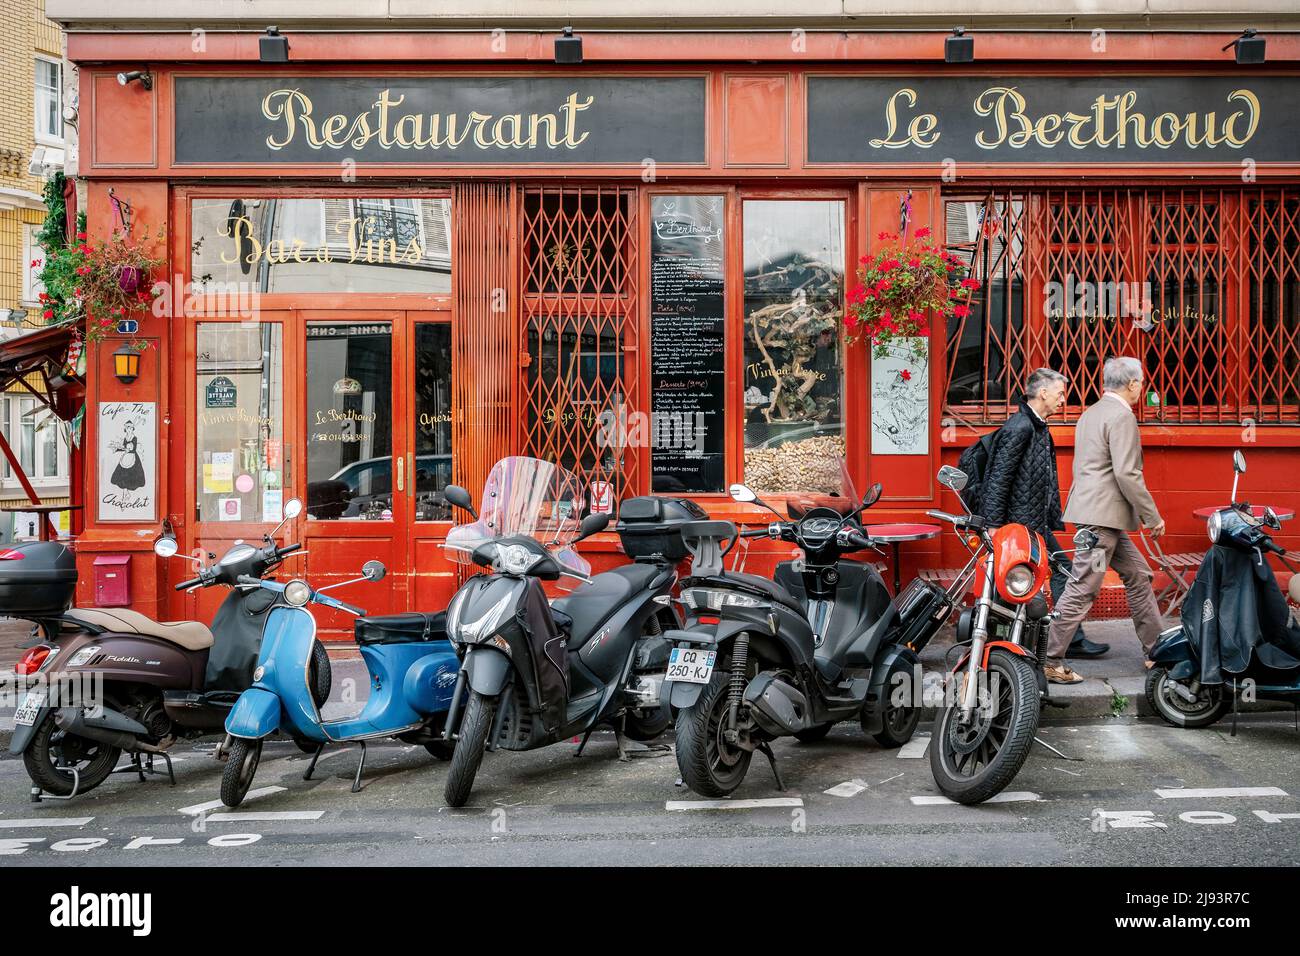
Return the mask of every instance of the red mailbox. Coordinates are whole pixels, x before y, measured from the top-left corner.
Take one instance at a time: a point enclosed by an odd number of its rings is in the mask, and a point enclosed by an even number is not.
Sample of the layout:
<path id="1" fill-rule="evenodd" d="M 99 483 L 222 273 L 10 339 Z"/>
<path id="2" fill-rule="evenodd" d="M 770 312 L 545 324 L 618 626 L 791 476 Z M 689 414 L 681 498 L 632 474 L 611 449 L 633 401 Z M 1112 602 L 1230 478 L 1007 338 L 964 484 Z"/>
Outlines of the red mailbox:
<path id="1" fill-rule="evenodd" d="M 130 606 L 129 568 L 130 554 L 98 555 L 93 563 L 96 606 L 103 607 Z"/>

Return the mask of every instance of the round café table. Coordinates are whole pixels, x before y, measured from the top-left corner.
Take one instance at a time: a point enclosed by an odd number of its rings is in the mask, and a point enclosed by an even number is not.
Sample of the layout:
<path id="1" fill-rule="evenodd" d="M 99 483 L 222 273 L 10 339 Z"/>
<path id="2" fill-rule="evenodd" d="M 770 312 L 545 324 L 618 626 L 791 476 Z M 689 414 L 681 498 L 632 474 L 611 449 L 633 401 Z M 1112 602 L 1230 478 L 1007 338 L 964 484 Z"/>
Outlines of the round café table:
<path id="1" fill-rule="evenodd" d="M 1208 521 L 1211 516 L 1218 511 L 1226 509 L 1229 505 L 1207 506 L 1195 509 L 1192 514 L 1199 519 Z M 1279 520 L 1283 521 L 1292 519 L 1295 515 L 1294 509 L 1281 506 L 1273 506 L 1273 509 Z M 1258 518 L 1264 518 L 1266 505 L 1252 505 L 1251 510 L 1253 515 Z"/>
<path id="2" fill-rule="evenodd" d="M 899 594 L 901 586 L 900 567 L 900 543 L 935 538 L 941 534 L 942 528 L 938 525 L 919 523 L 891 523 L 887 524 L 872 524 L 864 527 L 865 532 L 873 541 L 891 544 L 893 558 L 893 584 L 895 598 Z"/>
<path id="3" fill-rule="evenodd" d="M 38 540 L 44 542 L 51 540 L 50 535 L 51 524 L 48 517 L 53 513 L 79 511 L 83 509 L 83 505 L 27 505 L 18 507 L 0 509 L 0 513 L 13 514 L 36 514 L 40 516 L 38 527 Z"/>

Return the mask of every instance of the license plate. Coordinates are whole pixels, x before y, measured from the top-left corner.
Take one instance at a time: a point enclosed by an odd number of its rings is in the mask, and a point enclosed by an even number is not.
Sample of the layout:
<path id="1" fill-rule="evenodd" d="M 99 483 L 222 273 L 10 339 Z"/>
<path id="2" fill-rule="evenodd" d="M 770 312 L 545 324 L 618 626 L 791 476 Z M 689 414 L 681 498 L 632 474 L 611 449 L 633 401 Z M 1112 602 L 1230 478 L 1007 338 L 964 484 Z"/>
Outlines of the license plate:
<path id="1" fill-rule="evenodd" d="M 693 683 L 708 683 L 716 660 L 716 651 L 708 651 L 691 648 L 676 647 L 671 651 L 666 680 Z"/>
<path id="2" fill-rule="evenodd" d="M 15 712 L 15 725 L 32 726 L 45 701 L 45 694 L 41 692 L 29 692 Z"/>

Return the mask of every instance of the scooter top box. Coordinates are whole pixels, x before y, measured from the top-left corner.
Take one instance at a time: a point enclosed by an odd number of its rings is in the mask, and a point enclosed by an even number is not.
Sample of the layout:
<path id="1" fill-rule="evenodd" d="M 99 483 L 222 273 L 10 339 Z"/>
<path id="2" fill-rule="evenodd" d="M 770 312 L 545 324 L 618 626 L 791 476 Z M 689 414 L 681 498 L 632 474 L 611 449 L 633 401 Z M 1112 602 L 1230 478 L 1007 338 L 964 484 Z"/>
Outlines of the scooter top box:
<path id="1" fill-rule="evenodd" d="M 624 552 L 634 559 L 646 559 L 676 562 L 685 558 L 688 552 L 681 534 L 681 526 L 692 521 L 707 520 L 708 514 L 696 503 L 688 499 L 653 496 L 643 496 L 626 499 L 622 504 L 616 528 Z"/>
<path id="2" fill-rule="evenodd" d="M 62 544 L 55 542 L 31 542 L 0 549 L 0 614 L 18 617 L 35 616 L 57 616 L 72 606 L 77 580 L 75 555 Z"/>

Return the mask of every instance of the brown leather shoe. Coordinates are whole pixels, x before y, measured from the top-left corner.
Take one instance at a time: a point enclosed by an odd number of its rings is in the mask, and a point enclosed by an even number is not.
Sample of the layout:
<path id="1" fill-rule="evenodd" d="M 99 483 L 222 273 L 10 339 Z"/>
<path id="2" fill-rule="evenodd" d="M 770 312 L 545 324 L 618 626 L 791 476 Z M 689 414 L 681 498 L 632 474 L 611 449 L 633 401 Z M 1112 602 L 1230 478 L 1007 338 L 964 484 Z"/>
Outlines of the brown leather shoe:
<path id="1" fill-rule="evenodd" d="M 1084 678 L 1065 665 L 1053 666 L 1048 665 L 1043 669 L 1047 679 L 1050 683 L 1069 685 L 1083 682 Z"/>

